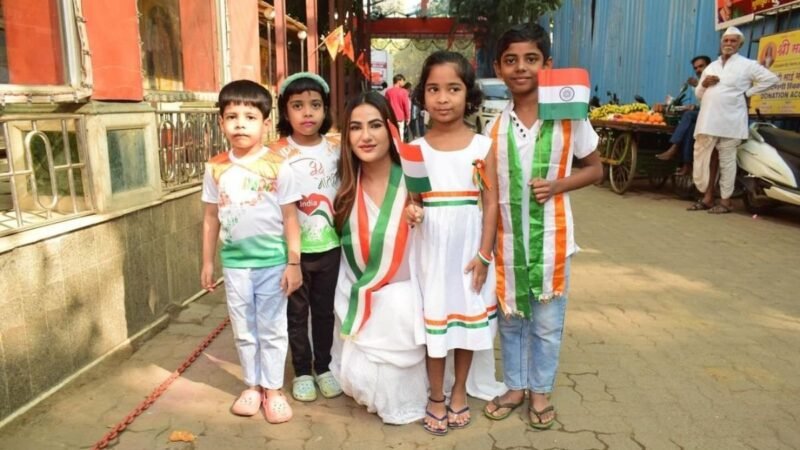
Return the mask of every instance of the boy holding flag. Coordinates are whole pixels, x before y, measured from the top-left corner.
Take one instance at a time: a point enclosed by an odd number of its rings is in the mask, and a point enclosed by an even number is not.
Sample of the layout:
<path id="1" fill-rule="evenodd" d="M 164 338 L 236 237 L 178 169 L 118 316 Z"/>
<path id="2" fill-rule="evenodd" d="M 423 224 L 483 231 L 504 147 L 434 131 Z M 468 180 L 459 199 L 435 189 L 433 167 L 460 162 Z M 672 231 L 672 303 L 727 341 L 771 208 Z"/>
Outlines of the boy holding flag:
<path id="1" fill-rule="evenodd" d="M 503 79 L 512 95 L 512 100 L 503 112 L 487 129 L 495 146 L 498 176 L 499 214 L 496 250 L 497 297 L 503 313 L 498 320 L 502 346 L 505 384 L 509 390 L 491 401 L 484 410 L 486 417 L 496 420 L 503 419 L 524 402 L 525 390 L 529 391 L 529 423 L 533 428 L 544 429 L 551 427 L 557 415 L 548 398 L 553 388 L 559 357 L 569 280 L 570 257 L 576 250 L 568 192 L 594 183 L 602 177 L 602 165 L 596 149 L 598 137 L 588 120 L 588 74 L 582 70 L 551 71 L 550 41 L 547 32 L 538 24 L 523 24 L 512 27 L 499 38 L 494 66 L 497 76 Z M 572 156 L 582 159 L 583 169 L 571 175 Z"/>

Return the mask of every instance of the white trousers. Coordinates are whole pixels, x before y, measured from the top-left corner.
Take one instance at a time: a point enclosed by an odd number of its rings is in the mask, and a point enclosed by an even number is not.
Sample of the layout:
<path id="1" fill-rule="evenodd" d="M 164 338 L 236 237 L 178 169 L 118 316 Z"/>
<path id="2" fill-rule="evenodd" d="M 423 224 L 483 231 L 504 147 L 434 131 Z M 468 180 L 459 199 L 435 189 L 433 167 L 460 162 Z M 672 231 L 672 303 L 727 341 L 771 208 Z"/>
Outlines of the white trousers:
<path id="1" fill-rule="evenodd" d="M 709 183 L 713 183 L 717 180 L 710 180 L 710 168 L 713 151 L 716 147 L 719 157 L 719 174 L 720 194 L 722 199 L 729 199 L 733 193 L 737 169 L 736 158 L 737 148 L 741 141 L 740 139 L 726 138 L 700 134 L 695 137 L 693 171 L 693 180 L 699 191 L 705 193 L 709 187 Z"/>
<path id="2" fill-rule="evenodd" d="M 285 363 L 288 347 L 287 314 L 287 297 L 280 287 L 280 281 L 285 269 L 285 264 L 273 267 L 256 269 L 246 269 L 224 268 L 223 270 L 229 315 L 245 383 L 249 386 L 261 386 L 268 389 L 279 389 L 283 387 Z"/>

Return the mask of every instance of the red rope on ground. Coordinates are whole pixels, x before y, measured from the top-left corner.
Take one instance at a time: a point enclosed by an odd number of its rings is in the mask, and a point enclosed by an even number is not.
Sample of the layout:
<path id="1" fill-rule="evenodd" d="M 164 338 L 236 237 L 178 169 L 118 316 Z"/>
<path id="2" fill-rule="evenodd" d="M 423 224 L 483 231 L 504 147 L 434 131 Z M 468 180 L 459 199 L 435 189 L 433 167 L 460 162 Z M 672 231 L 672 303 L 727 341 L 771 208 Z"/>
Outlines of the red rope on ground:
<path id="1" fill-rule="evenodd" d="M 225 328 L 229 324 L 230 319 L 226 317 L 200 344 L 168 378 L 152 391 L 150 395 L 143 401 L 130 413 L 121 421 L 116 425 L 100 440 L 92 446 L 92 450 L 106 449 L 112 441 L 116 440 L 119 436 L 134 420 L 154 403 L 168 388 L 197 358 Z"/>

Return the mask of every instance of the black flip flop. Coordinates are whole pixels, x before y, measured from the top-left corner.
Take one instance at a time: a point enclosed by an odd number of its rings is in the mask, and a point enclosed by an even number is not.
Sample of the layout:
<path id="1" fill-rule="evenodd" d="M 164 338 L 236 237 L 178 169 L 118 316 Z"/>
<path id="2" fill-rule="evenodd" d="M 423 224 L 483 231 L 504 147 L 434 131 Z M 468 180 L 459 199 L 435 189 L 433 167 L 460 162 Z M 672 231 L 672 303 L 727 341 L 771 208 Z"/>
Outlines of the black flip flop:
<path id="1" fill-rule="evenodd" d="M 429 433 L 438 436 L 443 436 L 447 434 L 449 425 L 441 429 L 431 427 L 424 420 L 422 422 L 424 430 Z M 448 418 L 446 413 L 442 416 L 437 416 L 432 413 L 426 408 L 426 415 L 432 418 L 438 422 L 443 425 L 446 423 Z M 430 397 L 427 399 L 432 403 L 444 403 L 446 399 L 438 400 L 434 400 Z"/>
<path id="2" fill-rule="evenodd" d="M 465 427 L 470 424 L 471 418 L 467 419 L 467 421 L 462 424 L 458 424 L 457 422 L 451 422 L 449 419 L 449 414 L 453 414 L 457 416 L 469 412 L 470 408 L 471 407 L 467 406 L 458 411 L 454 411 L 448 404 L 447 408 L 448 416 L 448 427 L 452 429 L 460 429 Z"/>

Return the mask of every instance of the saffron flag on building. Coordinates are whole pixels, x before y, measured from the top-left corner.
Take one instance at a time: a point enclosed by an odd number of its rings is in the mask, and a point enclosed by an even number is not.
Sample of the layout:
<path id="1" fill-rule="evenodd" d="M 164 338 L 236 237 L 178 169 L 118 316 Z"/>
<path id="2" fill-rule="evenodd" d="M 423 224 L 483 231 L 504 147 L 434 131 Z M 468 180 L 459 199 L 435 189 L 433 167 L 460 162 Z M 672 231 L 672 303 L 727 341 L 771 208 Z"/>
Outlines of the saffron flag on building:
<path id="1" fill-rule="evenodd" d="M 342 49 L 342 53 L 346 56 L 352 61 L 355 62 L 355 56 L 352 41 L 351 33 L 348 31 L 344 37 Z"/>
<path id="2" fill-rule="evenodd" d="M 538 86 L 539 118 L 543 120 L 584 119 L 588 118 L 588 107 L 590 96 L 590 88 L 589 73 L 583 68 L 565 68 L 557 69 L 542 70 L 538 72 Z"/>
<path id="3" fill-rule="evenodd" d="M 398 150 L 405 179 L 406 188 L 409 192 L 416 193 L 421 193 L 428 192 L 432 190 L 421 148 L 420 146 L 402 142 L 397 128 L 394 124 L 389 123 L 390 132 L 395 146 Z"/>
<path id="4" fill-rule="evenodd" d="M 340 25 L 330 33 L 324 38 L 324 42 L 329 53 L 332 59 L 335 60 L 338 53 L 340 49 L 344 42 L 344 37 L 343 26 Z"/>
<path id="5" fill-rule="evenodd" d="M 359 56 L 357 62 L 356 60 L 356 65 L 368 82 L 371 80 L 371 72 L 369 64 L 366 61 L 365 52 L 362 52 Z"/>

